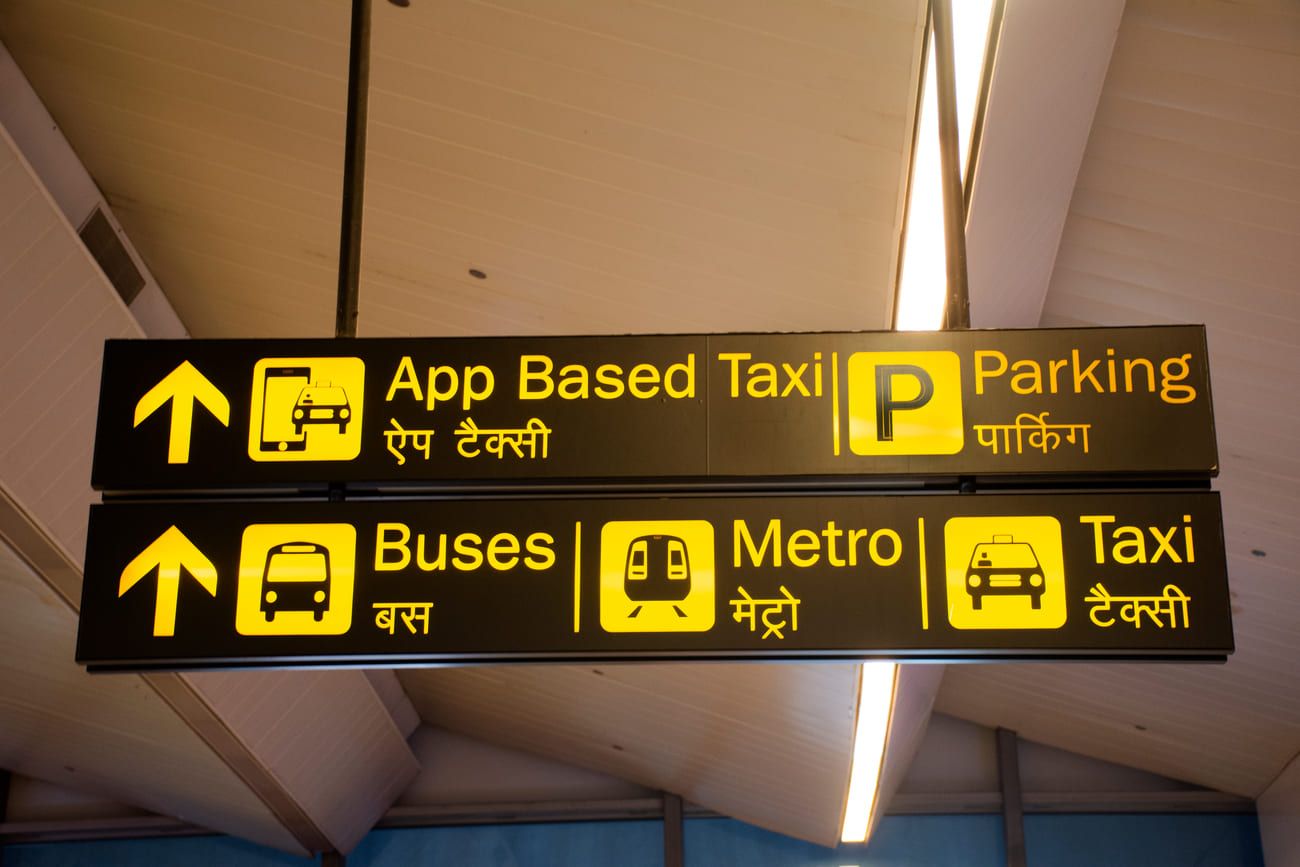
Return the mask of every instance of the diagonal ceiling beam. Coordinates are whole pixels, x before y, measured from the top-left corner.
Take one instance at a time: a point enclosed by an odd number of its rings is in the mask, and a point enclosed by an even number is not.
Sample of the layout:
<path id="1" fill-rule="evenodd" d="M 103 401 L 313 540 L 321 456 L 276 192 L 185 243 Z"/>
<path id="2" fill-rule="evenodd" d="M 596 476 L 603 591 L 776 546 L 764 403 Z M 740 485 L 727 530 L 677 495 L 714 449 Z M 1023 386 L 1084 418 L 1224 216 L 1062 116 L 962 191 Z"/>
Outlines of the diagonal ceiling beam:
<path id="1" fill-rule="evenodd" d="M 967 224 L 966 240 L 972 326 L 977 328 L 1038 326 L 1063 228 L 1125 4 L 1123 0 L 1098 0 L 1087 3 L 1007 3 L 989 92 Z"/>
<path id="2" fill-rule="evenodd" d="M 9 302 L 0 329 L 0 491 L 0 534 L 75 614 L 81 598 L 81 562 L 72 552 L 84 548 L 88 507 L 95 497 L 88 484 L 103 339 L 140 336 L 142 332 L 8 132 L 0 125 L 0 225 L 0 295 Z M 201 810 L 185 819 L 299 851 L 350 850 L 370 828 L 418 771 L 418 763 L 386 704 L 363 671 L 313 673 L 279 672 L 251 675 L 220 673 L 151 676 L 145 681 L 171 705 L 274 817 L 276 828 L 258 824 L 256 809 L 240 808 L 246 820 L 231 822 L 229 809 Z M 63 766 L 58 742 L 35 744 L 27 772 L 45 767 L 55 778 Z M 85 769 L 93 776 L 131 775 L 132 771 L 105 754 L 100 768 Z M 170 803 L 153 778 L 140 783 L 151 810 Z M 121 738 L 149 737 L 147 732 L 123 732 Z M 75 705 L 75 696 L 60 696 L 59 702 Z"/>

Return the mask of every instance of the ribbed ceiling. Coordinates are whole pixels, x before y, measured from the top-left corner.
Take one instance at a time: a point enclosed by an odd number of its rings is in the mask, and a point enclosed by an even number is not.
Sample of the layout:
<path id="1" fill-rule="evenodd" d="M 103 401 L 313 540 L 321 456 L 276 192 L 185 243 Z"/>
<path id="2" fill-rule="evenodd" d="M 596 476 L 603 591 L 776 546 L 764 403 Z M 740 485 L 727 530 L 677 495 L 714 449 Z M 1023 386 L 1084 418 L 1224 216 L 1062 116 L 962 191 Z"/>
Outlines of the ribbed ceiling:
<path id="1" fill-rule="evenodd" d="M 1007 726 L 1035 740 L 1253 798 L 1264 790 L 1300 747 L 1300 539 L 1300 408 L 1294 388 L 1300 372 L 1300 151 L 1300 7 L 1284 0 L 1233 5 L 1181 0 L 1129 0 L 1067 221 L 1042 320 L 1045 326 L 1204 322 L 1208 329 L 1216 422 L 1222 467 L 1215 487 L 1222 491 L 1237 651 L 1225 666 L 962 666 L 949 669 L 937 706 L 948 713 L 989 724 Z"/>

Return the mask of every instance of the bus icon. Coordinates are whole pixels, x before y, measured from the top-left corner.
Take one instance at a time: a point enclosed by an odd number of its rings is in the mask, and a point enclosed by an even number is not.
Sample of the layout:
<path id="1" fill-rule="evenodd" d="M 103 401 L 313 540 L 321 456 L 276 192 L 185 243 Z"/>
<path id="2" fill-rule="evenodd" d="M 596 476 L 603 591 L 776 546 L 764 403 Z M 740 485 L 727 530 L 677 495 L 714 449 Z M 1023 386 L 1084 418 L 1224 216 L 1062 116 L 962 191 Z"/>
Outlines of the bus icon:
<path id="1" fill-rule="evenodd" d="M 329 550 L 321 544 L 309 542 L 288 542 L 273 546 L 267 553 L 262 582 L 261 609 L 268 621 L 273 621 L 279 611 L 302 611 L 311 613 L 315 621 L 320 622 L 329 608 L 330 572 Z"/>
<path id="2" fill-rule="evenodd" d="M 236 607 L 236 630 L 242 635 L 340 635 L 349 631 L 352 618 L 356 553 L 356 528 L 350 524 L 251 524 L 246 527 L 242 537 Z"/>
<path id="3" fill-rule="evenodd" d="M 712 628 L 715 620 L 714 533 L 713 525 L 705 520 L 609 521 L 602 526 L 600 537 L 600 624 L 607 633 L 702 632 Z"/>

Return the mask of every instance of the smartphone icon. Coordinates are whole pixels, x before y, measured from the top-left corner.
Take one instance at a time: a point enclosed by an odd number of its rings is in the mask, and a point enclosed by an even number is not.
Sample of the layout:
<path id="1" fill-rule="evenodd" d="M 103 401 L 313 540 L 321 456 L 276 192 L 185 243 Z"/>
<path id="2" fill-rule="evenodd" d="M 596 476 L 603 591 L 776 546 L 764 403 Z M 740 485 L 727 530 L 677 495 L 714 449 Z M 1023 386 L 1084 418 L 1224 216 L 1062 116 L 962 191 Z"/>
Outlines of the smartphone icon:
<path id="1" fill-rule="evenodd" d="M 248 436 L 248 452 L 252 460 L 262 462 L 291 461 L 343 461 L 356 459 L 361 451 L 365 377 L 365 366 L 361 359 L 353 357 L 262 358 L 254 365 Z"/>
<path id="2" fill-rule="evenodd" d="M 311 369 L 304 367 L 270 367 L 265 370 L 262 400 L 261 438 L 260 449 L 265 452 L 281 452 L 304 451 L 307 447 L 307 437 L 304 430 L 294 425 L 293 410 L 302 391 L 310 383 Z"/>

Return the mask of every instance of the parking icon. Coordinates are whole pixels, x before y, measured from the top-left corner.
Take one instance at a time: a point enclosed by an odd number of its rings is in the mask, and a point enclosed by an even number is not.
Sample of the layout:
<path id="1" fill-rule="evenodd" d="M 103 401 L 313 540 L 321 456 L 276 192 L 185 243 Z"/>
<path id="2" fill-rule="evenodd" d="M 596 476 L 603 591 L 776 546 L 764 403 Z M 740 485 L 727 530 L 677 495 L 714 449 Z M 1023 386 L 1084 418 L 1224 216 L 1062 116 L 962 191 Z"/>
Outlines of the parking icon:
<path id="1" fill-rule="evenodd" d="M 949 351 L 901 351 L 897 352 L 857 352 L 850 355 L 847 365 L 849 425 L 849 445 L 854 454 L 867 456 L 890 455 L 943 455 L 960 453 L 964 445 L 960 360 L 956 353 Z"/>

